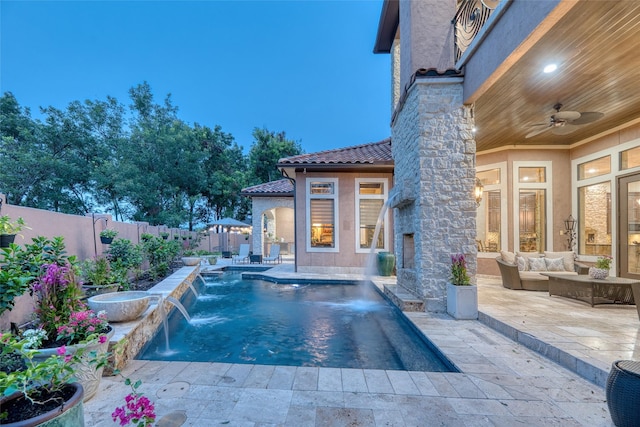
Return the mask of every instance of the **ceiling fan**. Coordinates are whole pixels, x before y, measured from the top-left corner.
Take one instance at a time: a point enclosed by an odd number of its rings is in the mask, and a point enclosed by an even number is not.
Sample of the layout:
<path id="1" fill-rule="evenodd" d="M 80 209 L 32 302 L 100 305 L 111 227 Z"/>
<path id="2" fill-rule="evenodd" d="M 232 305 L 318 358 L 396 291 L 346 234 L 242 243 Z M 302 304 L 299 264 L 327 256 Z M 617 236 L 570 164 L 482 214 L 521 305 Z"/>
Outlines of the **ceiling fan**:
<path id="1" fill-rule="evenodd" d="M 576 131 L 578 126 L 591 123 L 603 117 L 604 113 L 596 112 L 560 111 L 562 104 L 558 103 L 553 106 L 557 113 L 551 114 L 549 123 L 540 123 L 532 125 L 535 128 L 529 132 L 524 138 L 531 138 L 549 130 L 556 135 L 564 135 Z"/>

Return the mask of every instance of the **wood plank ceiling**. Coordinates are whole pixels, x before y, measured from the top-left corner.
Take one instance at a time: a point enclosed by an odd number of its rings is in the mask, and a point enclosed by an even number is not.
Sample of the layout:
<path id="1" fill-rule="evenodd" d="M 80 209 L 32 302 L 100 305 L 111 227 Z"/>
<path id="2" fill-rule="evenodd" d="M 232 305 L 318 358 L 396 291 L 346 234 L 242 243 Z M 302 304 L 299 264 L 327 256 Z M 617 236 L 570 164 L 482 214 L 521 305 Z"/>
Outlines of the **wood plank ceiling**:
<path id="1" fill-rule="evenodd" d="M 634 120 L 640 119 L 640 0 L 598 1 L 582 0 L 562 18 L 495 84 L 476 100 L 475 109 L 477 151 L 482 151 L 513 145 L 539 145 L 567 146 Z M 532 130 L 545 128 L 536 124 L 550 123 L 550 117 L 555 111 L 552 106 L 561 102 L 563 111 L 600 112 L 605 115 L 597 121 L 575 127 L 575 131 L 565 135 L 555 135 L 551 129 L 532 137 L 526 137 Z M 554 73 L 546 74 L 541 71 L 543 64 L 556 61 L 559 67 Z"/>

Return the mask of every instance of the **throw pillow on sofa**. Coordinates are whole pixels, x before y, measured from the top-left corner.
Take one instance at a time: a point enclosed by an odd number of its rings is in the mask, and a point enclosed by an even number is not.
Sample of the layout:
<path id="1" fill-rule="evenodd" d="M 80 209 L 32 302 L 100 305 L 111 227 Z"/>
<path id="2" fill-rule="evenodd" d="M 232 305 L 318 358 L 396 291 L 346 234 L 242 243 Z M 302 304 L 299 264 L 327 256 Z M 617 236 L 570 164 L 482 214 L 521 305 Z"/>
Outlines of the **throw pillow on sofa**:
<path id="1" fill-rule="evenodd" d="M 500 251 L 501 255 L 503 261 L 510 264 L 515 264 L 516 262 L 515 254 L 512 252 L 504 251 Z"/>
<path id="2" fill-rule="evenodd" d="M 573 272 L 575 269 L 574 267 L 575 253 L 572 251 L 555 252 L 545 251 L 544 253 L 546 258 L 563 258 L 564 266 L 565 271 Z"/>
<path id="3" fill-rule="evenodd" d="M 529 263 L 529 270 L 532 271 L 547 271 L 546 263 L 544 258 L 539 258 L 531 257 L 528 259 Z"/>
<path id="4" fill-rule="evenodd" d="M 529 268 L 527 260 L 524 257 L 518 256 L 516 257 L 516 261 L 518 268 L 519 271 L 528 271 Z"/>
<path id="5" fill-rule="evenodd" d="M 564 259 L 562 258 L 545 258 L 547 257 L 543 258 L 546 266 L 547 271 L 551 272 L 558 271 L 565 271 Z"/>

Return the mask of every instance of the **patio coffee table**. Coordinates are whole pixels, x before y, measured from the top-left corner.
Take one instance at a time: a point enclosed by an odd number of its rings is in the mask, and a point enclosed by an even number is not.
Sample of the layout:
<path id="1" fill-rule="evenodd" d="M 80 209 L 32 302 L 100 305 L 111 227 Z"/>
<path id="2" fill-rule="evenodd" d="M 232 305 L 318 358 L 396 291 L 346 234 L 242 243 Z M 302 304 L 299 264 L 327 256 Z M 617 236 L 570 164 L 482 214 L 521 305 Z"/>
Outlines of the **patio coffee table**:
<path id="1" fill-rule="evenodd" d="M 594 279 L 587 275 L 566 275 L 550 273 L 541 273 L 549 278 L 549 295 L 555 295 L 580 300 L 590 303 L 592 307 L 597 304 L 611 304 L 615 303 L 624 304 L 635 304 L 634 294 L 632 289 L 632 285 L 640 286 L 640 281 L 631 279 L 614 277 L 608 277 L 605 279 Z"/>

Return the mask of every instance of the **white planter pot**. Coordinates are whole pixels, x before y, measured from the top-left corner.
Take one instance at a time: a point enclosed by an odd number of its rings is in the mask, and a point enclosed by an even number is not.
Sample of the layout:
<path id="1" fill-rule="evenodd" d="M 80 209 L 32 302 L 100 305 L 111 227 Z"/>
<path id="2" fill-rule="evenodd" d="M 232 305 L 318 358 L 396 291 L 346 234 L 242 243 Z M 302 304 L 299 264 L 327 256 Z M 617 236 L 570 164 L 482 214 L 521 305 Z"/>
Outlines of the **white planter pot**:
<path id="1" fill-rule="evenodd" d="M 447 286 L 447 312 L 456 319 L 463 320 L 474 320 L 478 318 L 478 309 L 477 286 L 473 285 L 465 286 L 458 286 L 448 283 Z"/>

